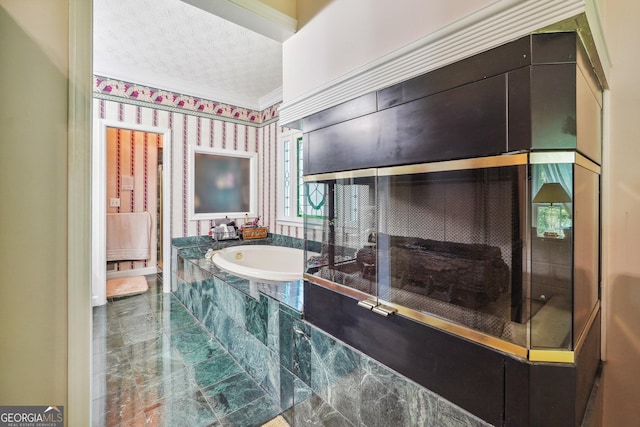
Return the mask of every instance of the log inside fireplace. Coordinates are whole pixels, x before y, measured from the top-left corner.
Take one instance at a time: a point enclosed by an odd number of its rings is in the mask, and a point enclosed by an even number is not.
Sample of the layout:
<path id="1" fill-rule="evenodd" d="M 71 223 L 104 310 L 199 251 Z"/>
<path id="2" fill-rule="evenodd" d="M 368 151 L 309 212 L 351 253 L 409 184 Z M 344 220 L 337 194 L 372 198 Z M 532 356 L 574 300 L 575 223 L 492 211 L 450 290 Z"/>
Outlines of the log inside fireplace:
<path id="1" fill-rule="evenodd" d="M 388 270 L 391 287 L 408 291 L 474 309 L 480 308 L 490 302 L 497 300 L 501 294 L 509 289 L 510 269 L 502 258 L 500 248 L 484 244 L 471 244 L 398 236 L 380 236 L 378 245 L 362 247 L 357 253 L 356 258 L 357 265 L 364 277 L 380 273 L 381 269 Z"/>

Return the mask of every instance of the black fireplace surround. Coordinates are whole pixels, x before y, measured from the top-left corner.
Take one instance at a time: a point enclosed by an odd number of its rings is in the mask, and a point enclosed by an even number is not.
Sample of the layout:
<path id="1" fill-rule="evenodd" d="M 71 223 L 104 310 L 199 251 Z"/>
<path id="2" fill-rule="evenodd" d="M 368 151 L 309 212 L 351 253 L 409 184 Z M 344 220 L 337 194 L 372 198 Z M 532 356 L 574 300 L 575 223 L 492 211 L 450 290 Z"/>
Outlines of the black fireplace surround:
<path id="1" fill-rule="evenodd" d="M 504 155 L 516 153 L 575 152 L 597 165 L 601 163 L 601 135 L 577 139 L 581 116 L 575 75 L 582 73 L 590 87 L 602 92 L 578 35 L 574 32 L 531 35 L 418 77 L 360 97 L 303 119 L 301 123 L 304 136 L 304 172 L 306 176 L 348 171 Z M 572 363 L 537 362 L 525 357 L 518 357 L 455 334 L 401 315 L 381 316 L 358 305 L 353 296 L 310 280 L 305 280 L 304 316 L 307 321 L 496 426 L 576 426 L 581 425 L 600 365 L 600 312 L 596 309 Z M 425 239 L 380 235 L 391 247 L 420 246 L 425 253 L 437 248 L 444 255 L 423 262 L 445 266 L 447 251 L 465 252 L 473 263 L 483 263 L 483 271 L 497 287 L 505 287 L 500 281 L 509 281 L 510 268 L 495 258 L 495 247 L 464 248 Z M 361 271 L 371 266 L 374 255 L 365 249 L 353 255 Z M 425 266 L 407 272 L 416 276 L 427 275 Z M 448 281 L 464 280 L 452 268 Z M 488 288 L 487 299 L 495 298 L 495 289 Z M 426 281 L 418 292 L 431 292 Z M 469 279 L 469 288 L 478 288 L 478 284 Z"/>

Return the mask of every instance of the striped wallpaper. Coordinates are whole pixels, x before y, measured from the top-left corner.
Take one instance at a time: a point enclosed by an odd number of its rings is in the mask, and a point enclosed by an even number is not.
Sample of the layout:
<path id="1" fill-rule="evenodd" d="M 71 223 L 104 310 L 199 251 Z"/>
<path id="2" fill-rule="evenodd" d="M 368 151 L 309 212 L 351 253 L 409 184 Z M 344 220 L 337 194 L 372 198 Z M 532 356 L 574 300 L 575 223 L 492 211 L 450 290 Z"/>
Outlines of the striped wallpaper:
<path id="1" fill-rule="evenodd" d="M 107 174 L 107 213 L 150 212 L 153 226 L 157 225 L 157 194 L 158 176 L 157 172 L 158 160 L 158 149 L 162 147 L 162 136 L 158 134 L 139 132 L 123 129 L 108 128 L 106 144 L 107 158 L 106 166 Z M 157 251 L 152 250 L 150 259 L 146 261 L 126 261 L 113 263 L 113 269 L 119 271 L 151 267 L 157 264 Z M 123 188 L 123 181 L 129 177 L 133 177 L 133 189 Z M 120 200 L 120 207 L 110 207 L 108 202 L 112 197 Z M 151 234 L 151 248 L 157 248 L 157 235 Z"/>
<path id="2" fill-rule="evenodd" d="M 276 224 L 277 202 L 276 192 L 277 176 L 277 146 L 278 136 L 282 129 L 277 123 L 277 110 L 272 107 L 267 112 L 270 120 L 265 120 L 266 124 L 234 121 L 225 117 L 212 116 L 207 118 L 205 114 L 164 108 L 159 106 L 131 103 L 128 99 L 118 100 L 111 96 L 107 99 L 102 98 L 94 93 L 93 112 L 94 134 L 99 134 L 100 118 L 125 124 L 138 124 L 147 127 L 169 128 L 171 132 L 171 146 L 163 149 L 169 149 L 171 154 L 171 200 L 167 201 L 171 207 L 170 230 L 171 238 L 201 235 L 207 234 L 211 224 L 209 220 L 190 221 L 187 214 L 188 164 L 189 145 L 203 146 L 258 153 L 259 176 L 258 199 L 258 213 L 261 218 L 261 224 L 269 227 L 270 232 L 302 238 L 302 227 L 280 225 Z M 135 161 L 145 161 L 145 157 L 135 157 Z M 148 170 L 155 169 L 157 165 L 147 166 Z M 135 168 L 135 164 L 127 166 Z"/>

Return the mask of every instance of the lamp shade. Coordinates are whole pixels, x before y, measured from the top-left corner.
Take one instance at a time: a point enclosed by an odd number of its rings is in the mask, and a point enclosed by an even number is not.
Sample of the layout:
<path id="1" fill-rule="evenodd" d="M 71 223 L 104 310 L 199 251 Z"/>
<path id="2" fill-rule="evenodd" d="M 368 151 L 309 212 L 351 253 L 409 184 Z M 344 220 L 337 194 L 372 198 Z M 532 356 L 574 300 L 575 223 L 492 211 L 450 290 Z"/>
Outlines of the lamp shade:
<path id="1" fill-rule="evenodd" d="M 544 183 L 538 192 L 533 199 L 533 203 L 568 203 L 572 201 L 571 197 L 569 195 L 565 190 L 560 183 Z"/>

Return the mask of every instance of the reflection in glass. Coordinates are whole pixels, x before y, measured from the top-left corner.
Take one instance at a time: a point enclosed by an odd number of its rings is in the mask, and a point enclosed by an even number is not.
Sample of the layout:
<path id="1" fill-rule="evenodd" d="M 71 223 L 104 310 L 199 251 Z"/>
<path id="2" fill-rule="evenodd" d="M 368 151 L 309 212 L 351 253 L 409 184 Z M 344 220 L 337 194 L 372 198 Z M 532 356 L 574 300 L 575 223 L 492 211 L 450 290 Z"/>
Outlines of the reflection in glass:
<path id="1" fill-rule="evenodd" d="M 323 186 L 326 198 L 324 217 L 319 223 L 322 229 L 321 256 L 308 260 L 308 273 L 370 295 L 379 301 L 396 304 L 443 318 L 518 344 L 526 345 L 526 314 L 523 308 L 522 251 L 525 227 L 520 225 L 520 211 L 524 205 L 526 166 L 509 166 L 470 170 L 346 179 L 306 183 Z"/>
<path id="2" fill-rule="evenodd" d="M 561 219 L 562 213 L 567 211 L 559 204 L 571 202 L 571 198 L 567 193 L 560 183 L 544 183 L 533 199 L 533 203 L 540 204 L 547 204 L 550 206 L 538 206 L 538 236 L 550 238 L 565 238 Z"/>
<path id="3" fill-rule="evenodd" d="M 402 308 L 402 313 L 419 320 L 425 314 L 527 349 L 550 350 L 572 350 L 598 300 L 599 180 L 597 173 L 573 163 L 549 164 L 517 164 L 458 170 L 421 172 L 419 168 L 403 169 L 401 173 L 391 174 L 386 170 L 361 171 L 372 176 L 340 179 L 331 174 L 310 179 L 305 186 L 318 192 L 315 200 L 322 200 L 321 213 L 305 217 L 305 235 L 309 249 L 306 268 L 307 278 L 320 284 L 335 283 L 358 298 Z"/>
<path id="4" fill-rule="evenodd" d="M 531 324 L 531 348 L 544 349 L 571 349 L 572 339 L 572 305 L 573 301 L 572 286 L 572 222 L 573 164 L 532 164 L 532 214 L 537 216 L 533 223 L 531 246 L 531 289 L 530 302 Z"/>

